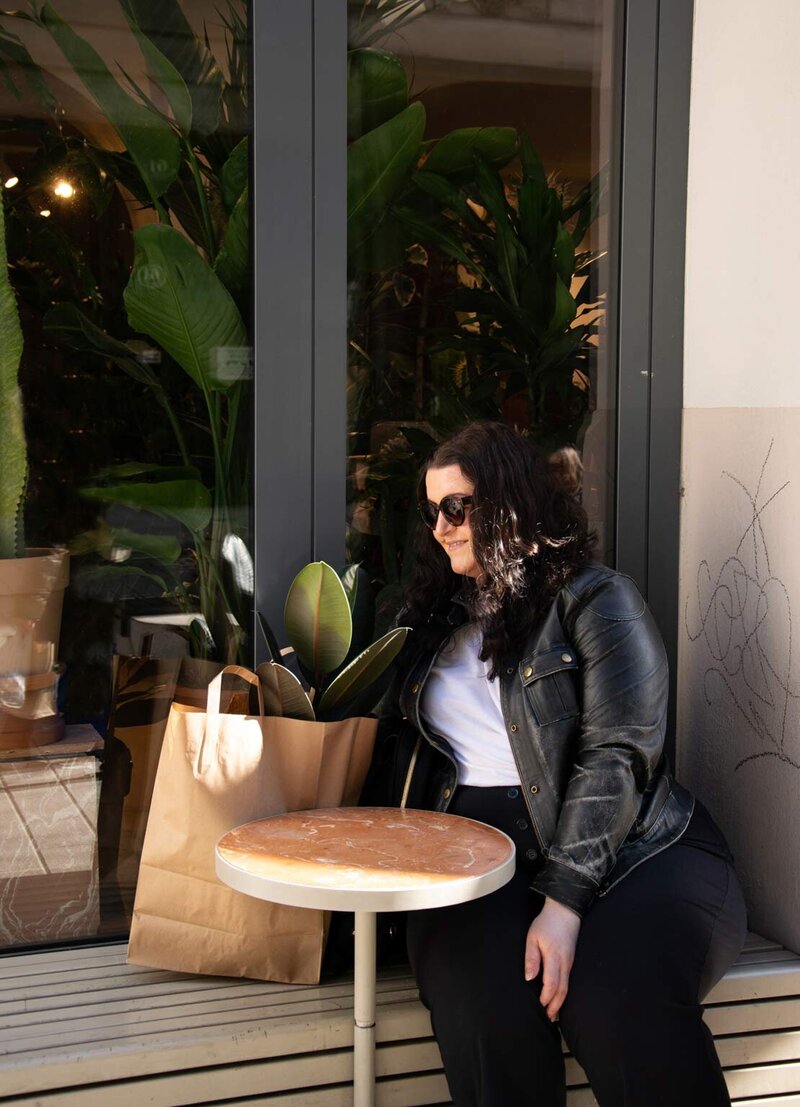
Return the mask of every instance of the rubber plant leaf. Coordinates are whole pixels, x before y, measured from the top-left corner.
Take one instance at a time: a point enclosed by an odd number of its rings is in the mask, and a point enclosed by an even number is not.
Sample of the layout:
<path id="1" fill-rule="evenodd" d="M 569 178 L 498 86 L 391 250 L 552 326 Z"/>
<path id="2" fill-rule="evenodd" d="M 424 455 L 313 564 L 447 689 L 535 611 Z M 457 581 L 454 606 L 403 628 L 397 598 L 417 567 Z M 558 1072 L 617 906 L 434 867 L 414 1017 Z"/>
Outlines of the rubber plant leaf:
<path id="1" fill-rule="evenodd" d="M 228 290 L 234 294 L 244 289 L 247 284 L 250 259 L 249 234 L 249 189 L 245 186 L 230 216 L 215 264 L 215 271 Z"/>
<path id="2" fill-rule="evenodd" d="M 316 718 L 310 699 L 296 676 L 288 668 L 273 662 L 264 662 L 255 669 L 263 691 L 265 715 L 310 720 Z"/>
<path id="3" fill-rule="evenodd" d="M 211 134 L 218 126 L 220 115 L 220 101 L 224 82 L 215 60 L 196 36 L 177 0 L 127 0 L 127 5 L 142 32 L 171 63 L 181 76 L 188 90 L 192 103 L 192 133 L 201 137 Z"/>
<path id="4" fill-rule="evenodd" d="M 371 686 L 384 672 L 400 651 L 410 628 L 400 627 L 390 631 L 366 649 L 338 675 L 325 691 L 317 707 L 317 717 L 323 719 L 331 712 L 340 712 L 352 701 Z"/>
<path id="5" fill-rule="evenodd" d="M 189 136 L 192 124 L 192 101 L 185 82 L 173 64 L 138 25 L 131 0 L 119 0 L 127 22 L 135 37 L 146 62 L 150 78 L 161 90 L 169 103 L 174 119 L 183 135 Z"/>
<path id="6" fill-rule="evenodd" d="M 43 24 L 125 145 L 154 201 L 166 191 L 177 175 L 180 162 L 180 145 L 178 137 L 166 121 L 128 95 L 119 85 L 95 49 L 77 34 L 46 0 L 41 11 Z"/>
<path id="7" fill-rule="evenodd" d="M 159 343 L 204 391 L 225 391 L 241 376 L 246 366 L 246 358 L 223 358 L 226 347 L 244 348 L 247 344 L 246 331 L 236 304 L 217 275 L 195 248 L 174 228 L 159 224 L 140 227 L 134 234 L 135 252 L 133 271 L 123 295 L 130 325 Z"/>
<path id="8" fill-rule="evenodd" d="M 324 675 L 335 670 L 348 654 L 352 632 L 352 617 L 346 592 L 335 570 L 325 562 L 312 562 L 299 572 L 290 586 L 284 610 L 284 622 L 289 640 L 297 655 L 299 661 L 313 676 L 314 686 L 319 687 Z"/>
<path id="9" fill-rule="evenodd" d="M 512 127 L 469 127 L 451 131 L 435 144 L 424 163 L 424 171 L 446 175 L 472 175 L 475 154 L 480 155 L 492 168 L 501 168 L 510 162 L 517 153 L 518 137 L 516 129 Z"/>
<path id="10" fill-rule="evenodd" d="M 408 105 L 408 83 L 402 63 L 396 55 L 372 48 L 358 48 L 348 52 L 347 73 L 348 126 L 348 139 L 352 141 L 381 125 L 401 112 Z"/>
<path id="11" fill-rule="evenodd" d="M 374 636 L 375 608 L 373 590 L 368 572 L 360 564 L 352 564 L 341 570 L 339 574 L 350 604 L 353 626 L 350 650 L 345 659 L 345 664 L 353 659 L 369 645 Z"/>
<path id="12" fill-rule="evenodd" d="M 425 125 L 425 110 L 420 101 L 410 105 L 399 114 L 350 144 L 347 154 L 347 173 L 348 181 L 347 204 L 348 249 L 351 253 L 369 237 L 406 181 L 417 159 Z"/>
<path id="13" fill-rule="evenodd" d="M 248 138 L 244 137 L 234 148 L 224 163 L 220 172 L 220 182 L 223 199 L 227 211 L 232 211 L 249 181 L 249 147 Z"/>
<path id="14" fill-rule="evenodd" d="M 160 516 L 176 519 L 193 532 L 201 531 L 209 524 L 211 516 L 211 494 L 199 481 L 180 480 L 148 483 L 128 483 L 96 487 L 85 487 L 80 490 L 83 497 L 109 504 L 119 504 L 139 510 L 149 511 Z"/>
<path id="15" fill-rule="evenodd" d="M 5 235 L 5 203 L 0 193 L 0 425 L 2 432 L 0 436 L 0 559 L 10 559 L 22 552 L 24 542 L 18 532 L 27 477 L 27 449 L 24 427 L 22 401 L 18 380 L 18 376 L 23 346 L 23 340 L 15 294 L 10 282 Z"/>

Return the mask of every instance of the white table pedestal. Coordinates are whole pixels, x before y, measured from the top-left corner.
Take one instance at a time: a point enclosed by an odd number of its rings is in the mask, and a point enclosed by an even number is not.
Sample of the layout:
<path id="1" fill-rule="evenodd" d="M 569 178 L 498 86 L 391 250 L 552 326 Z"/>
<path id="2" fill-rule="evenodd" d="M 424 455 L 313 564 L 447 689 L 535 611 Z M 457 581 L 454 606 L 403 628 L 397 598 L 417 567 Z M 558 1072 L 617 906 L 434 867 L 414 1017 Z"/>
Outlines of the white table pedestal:
<path id="1" fill-rule="evenodd" d="M 248 823 L 229 832 L 216 845 L 216 872 L 220 879 L 239 891 L 268 901 L 302 907 L 355 912 L 354 1033 L 354 1107 L 375 1107 L 376 963 L 376 912 L 426 909 L 460 903 L 494 892 L 510 880 L 515 868 L 515 846 L 503 832 L 470 819 L 434 812 L 387 808 L 334 808 L 290 813 Z"/>

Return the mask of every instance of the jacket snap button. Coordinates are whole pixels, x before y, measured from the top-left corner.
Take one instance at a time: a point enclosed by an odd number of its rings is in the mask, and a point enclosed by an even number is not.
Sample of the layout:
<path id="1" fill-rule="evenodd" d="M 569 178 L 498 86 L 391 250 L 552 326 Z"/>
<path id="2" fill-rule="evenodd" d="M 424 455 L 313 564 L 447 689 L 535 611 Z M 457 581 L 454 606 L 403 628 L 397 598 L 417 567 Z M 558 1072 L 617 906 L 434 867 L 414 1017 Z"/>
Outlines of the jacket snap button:
<path id="1" fill-rule="evenodd" d="M 523 677 L 528 678 L 532 675 L 533 671 L 532 666 L 526 666 L 523 672 Z"/>
<path id="2" fill-rule="evenodd" d="M 416 694 L 418 692 L 419 688 L 419 683 L 414 683 L 416 684 L 413 684 L 410 690 L 412 694 Z"/>
<path id="3" fill-rule="evenodd" d="M 450 797 L 451 793 L 451 789 L 449 787 L 444 789 L 443 794 L 443 798 L 447 799 Z"/>
<path id="4" fill-rule="evenodd" d="M 516 733 L 518 729 L 518 727 L 516 723 L 512 723 L 509 728 L 512 732 Z"/>
<path id="5" fill-rule="evenodd" d="M 526 858 L 529 860 L 535 860 L 537 856 L 537 851 L 532 848 L 526 851 Z"/>
<path id="6" fill-rule="evenodd" d="M 508 667 L 506 670 L 507 675 L 512 675 L 514 671 L 514 667 Z"/>
<path id="7" fill-rule="evenodd" d="M 530 791 L 533 795 L 537 794 L 539 790 L 538 786 L 534 784 L 530 786 Z"/>
<path id="8" fill-rule="evenodd" d="M 572 661 L 572 656 L 566 652 L 561 655 L 561 659 L 564 663 L 568 663 Z"/>
<path id="9" fill-rule="evenodd" d="M 526 820 L 522 819 L 518 819 L 516 823 L 517 829 L 524 830 L 528 829 L 528 824 Z"/>

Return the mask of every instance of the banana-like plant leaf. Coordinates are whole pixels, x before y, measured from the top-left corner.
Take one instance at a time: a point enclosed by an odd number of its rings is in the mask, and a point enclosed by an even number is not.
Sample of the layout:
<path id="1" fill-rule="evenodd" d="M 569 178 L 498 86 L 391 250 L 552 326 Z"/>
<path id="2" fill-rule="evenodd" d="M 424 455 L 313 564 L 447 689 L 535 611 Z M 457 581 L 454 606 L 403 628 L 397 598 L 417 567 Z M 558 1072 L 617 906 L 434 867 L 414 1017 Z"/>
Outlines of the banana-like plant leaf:
<path id="1" fill-rule="evenodd" d="M 21 71 L 31 93 L 48 111 L 53 111 L 56 105 L 55 99 L 46 82 L 41 68 L 35 64 L 27 49 L 19 38 L 3 28 L 0 31 L 0 62 L 10 61 Z M 9 76 L 9 85 L 19 98 L 20 93 Z M 19 18 L 27 18 L 25 13 L 12 13 Z"/>
<path id="2" fill-rule="evenodd" d="M 372 48 L 358 48 L 348 52 L 347 68 L 348 138 L 351 142 L 397 115 L 408 105 L 408 84 L 402 63 L 396 55 Z"/>
<path id="3" fill-rule="evenodd" d="M 109 480 L 114 479 L 126 479 L 133 477 L 146 475 L 152 480 L 157 479 L 161 481 L 168 480 L 199 480 L 200 474 L 198 469 L 193 466 L 163 466 L 156 463 L 132 462 L 127 462 L 107 467 L 99 471 L 95 479 Z"/>
<path id="4" fill-rule="evenodd" d="M 218 127 L 220 112 L 220 101 L 224 82 L 213 57 L 196 37 L 177 0 L 127 0 L 130 11 L 142 32 L 171 63 L 183 79 L 192 101 L 192 133 L 199 136 L 208 136 Z"/>
<path id="5" fill-rule="evenodd" d="M 476 154 L 481 156 L 487 164 L 495 168 L 501 168 L 510 162 L 517 152 L 519 138 L 514 127 L 469 127 L 452 131 L 439 140 L 430 152 L 424 163 L 424 171 L 447 175 L 471 175 Z"/>
<path id="6" fill-rule="evenodd" d="M 495 223 L 497 262 L 508 300 L 515 306 L 519 304 L 517 281 L 519 265 L 525 262 L 525 251 L 517 236 L 511 221 L 511 212 L 505 196 L 502 178 L 479 156 L 475 157 L 475 170 L 476 180 L 480 188 L 483 202 L 489 211 Z"/>
<path id="7" fill-rule="evenodd" d="M 486 229 L 481 219 L 469 205 L 465 197 L 451 180 L 439 174 L 427 171 L 427 169 L 415 173 L 412 179 L 414 184 L 436 200 L 441 207 L 448 208 L 463 219 L 468 226 L 480 233 L 485 233 Z"/>
<path id="8" fill-rule="evenodd" d="M 555 304 L 553 314 L 545 338 L 546 342 L 561 335 L 575 317 L 577 307 L 575 301 L 564 283 L 559 276 L 555 279 Z"/>
<path id="9" fill-rule="evenodd" d="M 223 165 L 220 174 L 220 181 L 224 203 L 227 211 L 231 213 L 249 181 L 249 145 L 248 138 L 244 137 L 235 147 Z"/>
<path id="10" fill-rule="evenodd" d="M 85 487 L 80 490 L 84 497 L 108 504 L 118 503 L 134 509 L 149 511 L 160 516 L 176 519 L 193 532 L 200 532 L 210 523 L 212 506 L 210 492 L 199 481 L 179 480 L 148 483 L 137 483 L 133 482 L 108 486 Z"/>
<path id="11" fill-rule="evenodd" d="M 236 372 L 220 372 L 218 362 L 225 347 L 244 348 L 247 343 L 246 331 L 236 304 L 219 278 L 191 244 L 174 228 L 152 223 L 135 231 L 135 258 L 130 280 L 124 292 L 124 300 L 130 325 L 159 343 L 205 392 L 227 390 L 237 378 Z M 245 359 L 240 359 L 239 375 L 245 370 Z"/>
<path id="12" fill-rule="evenodd" d="M 404 222 L 416 236 L 416 240 L 426 246 L 435 246 L 449 256 L 462 263 L 472 272 L 476 273 L 488 284 L 492 283 L 486 271 L 476 259 L 466 251 L 457 235 L 442 227 L 435 221 L 407 207 L 396 207 L 394 211 L 398 218 Z"/>
<path id="13" fill-rule="evenodd" d="M 45 0 L 41 13 L 43 24 L 123 142 L 134 161 L 154 201 L 164 193 L 177 175 L 180 161 L 179 139 L 167 122 L 125 93 L 113 76 L 95 49 L 75 32 L 60 16 L 49 1 Z"/>
<path id="14" fill-rule="evenodd" d="M 246 185 L 232 211 L 215 264 L 215 271 L 229 291 L 234 294 L 240 292 L 247 284 L 250 258 L 249 237 L 249 191 Z"/>
<path id="15" fill-rule="evenodd" d="M 331 712 L 339 712 L 374 683 L 383 673 L 399 652 L 409 631 L 408 627 L 399 627 L 389 632 L 366 649 L 338 675 L 325 691 L 317 707 L 317 718 L 324 719 Z"/>
<path id="16" fill-rule="evenodd" d="M 313 675 L 314 686 L 318 687 L 324 675 L 335 670 L 346 657 L 350 647 L 352 631 L 352 617 L 346 592 L 336 572 L 326 562 L 313 562 L 302 569 L 295 578 L 288 592 L 284 610 L 284 621 L 289 641 L 296 653 L 301 664 Z"/>
<path id="17" fill-rule="evenodd" d="M 359 138 L 348 147 L 347 157 L 348 161 L 348 252 L 354 251 L 370 236 L 404 183 L 416 161 L 425 125 L 425 111 L 421 102 L 416 102 L 388 121 Z"/>
<path id="18" fill-rule="evenodd" d="M 182 134 L 189 136 L 192 123 L 192 101 L 185 83 L 181 75 L 172 63 L 142 30 L 137 23 L 131 0 L 120 0 L 124 15 L 146 61 L 150 77 L 166 96 L 175 120 Z"/>
<path id="19" fill-rule="evenodd" d="M 180 557 L 182 550 L 181 543 L 172 535 L 144 534 L 132 531 L 126 528 L 111 528 L 103 521 L 95 530 L 83 533 L 70 542 L 70 551 L 72 555 L 83 555 L 89 553 L 97 553 L 109 560 L 122 561 L 120 551 L 140 554 L 161 561 L 166 564 L 172 564 Z"/>
<path id="20" fill-rule="evenodd" d="M 0 559 L 14 558 L 24 545 L 18 530 L 27 476 L 27 447 L 24 428 L 22 402 L 18 380 L 18 374 L 23 348 L 23 340 L 15 294 L 9 280 L 5 233 L 5 202 L 0 193 L 0 425 L 2 429 L 0 436 Z"/>
<path id="21" fill-rule="evenodd" d="M 575 268 L 575 248 L 572 236 L 560 222 L 557 230 L 553 253 L 556 272 L 568 289 L 570 286 Z"/>
<path id="22" fill-rule="evenodd" d="M 255 670 L 261 684 L 264 701 L 265 715 L 310 720 L 316 719 L 314 709 L 308 696 L 297 677 L 288 668 L 273 662 L 266 662 L 258 666 Z"/>

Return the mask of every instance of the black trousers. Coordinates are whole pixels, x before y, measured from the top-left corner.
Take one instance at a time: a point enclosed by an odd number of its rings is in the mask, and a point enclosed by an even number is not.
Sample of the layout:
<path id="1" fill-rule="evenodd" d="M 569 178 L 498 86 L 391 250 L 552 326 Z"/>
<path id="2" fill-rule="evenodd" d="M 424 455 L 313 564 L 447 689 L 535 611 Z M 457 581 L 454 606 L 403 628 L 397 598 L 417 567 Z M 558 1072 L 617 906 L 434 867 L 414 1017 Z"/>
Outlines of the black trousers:
<path id="1" fill-rule="evenodd" d="M 582 922 L 567 996 L 557 1024 L 550 1024 L 538 1000 L 542 980 L 524 981 L 523 957 L 528 926 L 544 903 L 528 886 L 538 863 L 536 844 L 519 788 L 458 788 L 449 811 L 489 823 L 505 831 L 517 844 L 517 872 L 510 883 L 491 895 L 463 905 L 407 914 L 408 955 L 440 1048 L 451 1096 L 456 1107 L 564 1107 L 565 1081 L 559 1027 L 572 1054 L 585 1071 L 600 1107 L 722 1107 L 730 1102 L 710 1032 L 702 1020 L 701 1000 L 738 956 L 747 930 L 744 902 L 724 838 L 700 803 L 680 841 L 645 861 L 590 907 Z"/>

